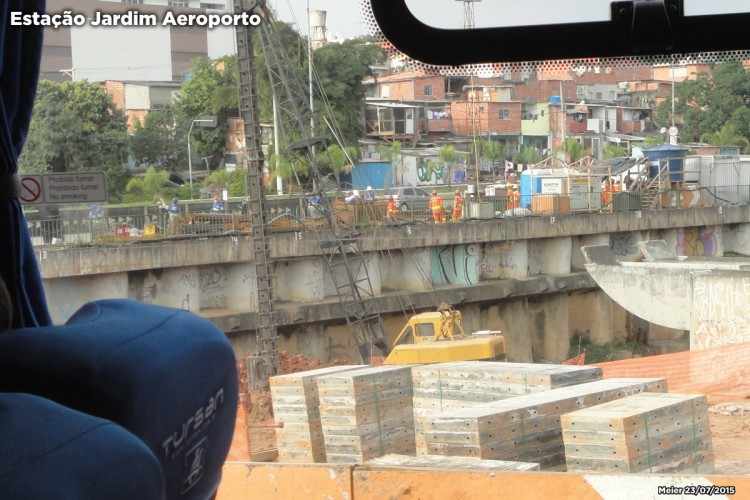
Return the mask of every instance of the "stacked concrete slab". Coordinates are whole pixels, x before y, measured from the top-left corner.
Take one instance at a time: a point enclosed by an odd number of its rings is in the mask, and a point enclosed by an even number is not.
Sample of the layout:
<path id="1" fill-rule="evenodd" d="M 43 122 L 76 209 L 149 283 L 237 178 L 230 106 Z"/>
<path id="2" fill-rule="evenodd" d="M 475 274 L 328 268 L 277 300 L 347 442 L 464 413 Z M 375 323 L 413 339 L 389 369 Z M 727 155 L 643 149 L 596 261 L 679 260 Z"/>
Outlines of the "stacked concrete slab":
<path id="1" fill-rule="evenodd" d="M 592 367 L 520 363 L 482 362 L 454 362 L 414 367 L 412 373 L 417 453 L 427 455 L 422 430 L 423 419 L 440 412 L 448 413 L 458 410 L 522 395 L 599 380 L 602 376 L 601 368 Z"/>
<path id="2" fill-rule="evenodd" d="M 326 463 L 325 449 L 319 411 L 319 397 L 317 383 L 317 377 L 362 368 L 362 365 L 354 365 L 325 368 L 273 377 L 270 380 L 272 403 L 276 422 L 283 425 L 275 431 L 280 462 L 301 463 Z"/>
<path id="3" fill-rule="evenodd" d="M 666 383 L 664 379 L 607 379 L 513 398 L 461 410 L 437 414 L 423 418 L 421 432 L 427 454 L 472 457 L 478 458 L 539 463 L 543 470 L 552 470 L 564 468 L 565 458 L 560 419 L 561 415 L 643 392 L 666 392 Z"/>
<path id="4" fill-rule="evenodd" d="M 708 405 L 704 395 L 655 394 L 644 393 L 567 414 L 562 417 L 562 426 L 568 471 L 581 472 L 638 472 L 671 473 L 678 472 L 713 473 L 712 443 L 708 418 Z"/>
<path id="5" fill-rule="evenodd" d="M 540 468 L 538 464 L 521 462 L 514 462 L 494 460 L 485 460 L 463 457 L 453 457 L 430 455 L 417 456 L 395 455 L 386 455 L 386 456 L 374 459 L 368 462 L 368 465 L 386 467 L 422 468 L 446 470 L 494 471 L 538 471 Z"/>
<path id="6" fill-rule="evenodd" d="M 320 402 L 321 421 L 328 463 L 361 463 L 388 454 L 415 454 L 415 446 L 412 395 L 411 367 L 372 367 L 324 376 L 317 379 Z"/>

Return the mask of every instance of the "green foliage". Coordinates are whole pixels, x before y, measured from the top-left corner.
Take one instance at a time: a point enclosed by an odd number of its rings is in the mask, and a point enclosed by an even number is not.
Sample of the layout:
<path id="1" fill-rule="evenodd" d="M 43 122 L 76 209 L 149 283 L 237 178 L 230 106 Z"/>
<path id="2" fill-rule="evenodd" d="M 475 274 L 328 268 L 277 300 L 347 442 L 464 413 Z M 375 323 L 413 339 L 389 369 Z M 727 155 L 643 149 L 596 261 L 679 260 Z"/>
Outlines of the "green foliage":
<path id="1" fill-rule="evenodd" d="M 496 141 L 486 140 L 481 142 L 480 156 L 485 159 L 494 163 L 501 160 L 505 157 L 505 145 Z"/>
<path id="2" fill-rule="evenodd" d="M 152 111 L 146 117 L 143 124 L 137 121 L 130 139 L 131 155 L 136 162 L 141 165 L 151 165 L 175 171 L 185 167 L 187 158 L 186 145 L 187 139 L 184 134 L 178 134 L 176 126 L 177 118 L 172 106 L 165 109 Z"/>
<path id="3" fill-rule="evenodd" d="M 747 150 L 750 145 L 750 141 L 739 133 L 736 124 L 730 121 L 725 124 L 720 130 L 716 132 L 703 134 L 701 137 L 701 141 L 702 141 L 715 146 L 738 146 L 743 150 Z"/>
<path id="4" fill-rule="evenodd" d="M 133 177 L 127 184 L 125 191 L 124 201 L 128 203 L 139 202 L 155 202 L 161 199 L 167 200 L 175 194 L 176 190 L 170 186 L 169 179 L 169 173 L 165 170 L 159 170 L 153 167 L 149 167 L 143 177 Z"/>
<path id="5" fill-rule="evenodd" d="M 180 138 L 187 137 L 192 121 L 207 116 L 217 116 L 217 127 L 212 129 L 195 126 L 191 136 L 194 164 L 200 162 L 200 158 L 211 157 L 211 165 L 216 166 L 221 162 L 225 148 L 228 128 L 228 119 L 237 115 L 238 103 L 238 77 L 237 60 L 235 56 L 228 56 L 214 61 L 204 58 L 194 60 L 191 70 L 191 78 L 182 85 L 175 108 L 177 127 L 173 134 Z"/>
<path id="6" fill-rule="evenodd" d="M 115 106 L 110 97 L 99 84 L 84 82 L 63 82 L 41 81 L 38 88 L 37 98 L 25 148 L 19 162 L 22 173 L 102 171 L 106 174 L 110 195 L 116 200 L 123 190 L 128 178 L 126 167 L 128 138 L 125 117 Z"/>
<path id="7" fill-rule="evenodd" d="M 239 169 L 229 172 L 224 169 L 215 171 L 206 178 L 203 183 L 204 187 L 211 191 L 222 191 L 227 188 L 230 197 L 242 197 L 247 194 L 246 183 L 247 169 Z"/>
<path id="8" fill-rule="evenodd" d="M 381 157 L 384 161 L 388 161 L 392 163 L 400 158 L 402 145 L 400 141 L 395 141 L 387 145 L 382 144 L 378 147 L 378 151 Z"/>
<path id="9" fill-rule="evenodd" d="M 728 123 L 732 123 L 736 128 L 737 134 L 746 138 L 750 137 L 750 109 L 747 102 L 750 97 L 750 76 L 739 62 L 729 62 L 714 67 L 712 76 L 701 75 L 695 80 L 677 84 L 675 91 L 676 101 L 675 110 L 676 120 L 680 125 L 682 142 L 697 142 L 705 135 L 717 133 Z M 671 126 L 671 100 L 668 99 L 659 106 L 655 115 L 655 121 L 658 126 Z"/>
<path id="10" fill-rule="evenodd" d="M 577 139 L 569 138 L 565 140 L 562 148 L 569 162 L 574 163 L 582 159 L 585 155 L 585 149 L 583 145 Z"/>
<path id="11" fill-rule="evenodd" d="M 452 145 L 445 145 L 440 148 L 439 152 L 439 156 L 440 162 L 444 165 L 450 165 L 454 164 L 457 160 L 457 155 L 455 147 Z"/>
<path id="12" fill-rule="evenodd" d="M 626 148 L 622 146 L 615 144 L 607 144 L 604 148 L 604 158 L 607 159 L 620 158 L 628 156 L 628 153 Z"/>
<path id="13" fill-rule="evenodd" d="M 531 146 L 522 146 L 520 151 L 516 155 L 513 162 L 522 164 L 531 165 L 535 164 L 541 161 L 542 158 L 537 149 Z"/>
<path id="14" fill-rule="evenodd" d="M 365 38 L 358 38 L 338 44 L 329 44 L 314 52 L 314 65 L 320 80 L 321 85 L 327 96 L 331 106 L 333 115 L 343 136 L 344 143 L 355 143 L 363 133 L 363 123 L 361 114 L 362 104 L 365 97 L 365 91 L 361 81 L 371 74 L 370 66 L 384 59 L 384 53 L 380 46 Z M 316 109 L 322 112 L 325 108 L 325 103 L 318 102 Z"/>
<path id="15" fill-rule="evenodd" d="M 340 174 L 343 172 L 351 172 L 353 167 L 352 163 L 349 159 L 355 162 L 359 155 L 358 149 L 354 147 L 349 147 L 343 150 L 339 145 L 335 144 L 328 147 L 327 149 L 317 156 L 316 160 L 320 169 L 324 174 L 328 171 L 333 173 L 339 186 L 340 184 Z"/>
<path id="16" fill-rule="evenodd" d="M 650 136 L 646 136 L 644 143 L 644 146 L 647 148 L 657 146 L 664 143 L 664 138 L 660 135 L 652 135 Z"/>
<path id="17" fill-rule="evenodd" d="M 309 175 L 309 164 L 306 158 L 300 156 L 288 154 L 282 154 L 278 156 L 274 154 L 269 159 L 269 168 L 272 178 L 281 177 L 284 181 L 288 182 L 292 180 L 300 180 L 300 182 Z"/>

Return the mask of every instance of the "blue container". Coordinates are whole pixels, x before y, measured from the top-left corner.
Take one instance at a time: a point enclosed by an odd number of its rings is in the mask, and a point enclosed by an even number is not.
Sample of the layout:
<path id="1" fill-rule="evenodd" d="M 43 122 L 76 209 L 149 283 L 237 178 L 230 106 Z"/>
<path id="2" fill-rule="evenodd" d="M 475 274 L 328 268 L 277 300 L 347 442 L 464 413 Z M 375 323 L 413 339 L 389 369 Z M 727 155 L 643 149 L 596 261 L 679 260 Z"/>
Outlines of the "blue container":
<path id="1" fill-rule="evenodd" d="M 530 209 L 532 204 L 533 195 L 541 192 L 542 188 L 542 178 L 533 175 L 533 171 L 527 170 L 522 173 L 520 180 L 520 207 Z"/>
<path id="2" fill-rule="evenodd" d="M 664 160 L 669 160 L 669 165 L 670 177 L 672 182 L 682 182 L 684 179 L 684 160 L 689 150 L 690 149 L 680 146 L 665 144 L 652 148 L 643 150 L 643 152 L 650 163 L 650 177 L 654 178 L 658 176 L 661 163 Z"/>
<path id="3" fill-rule="evenodd" d="M 352 173 L 352 181 L 353 189 L 365 189 L 369 186 L 375 189 L 386 189 L 392 187 L 393 176 L 391 163 L 386 162 L 363 162 L 354 166 Z"/>
<path id="4" fill-rule="evenodd" d="M 549 101 L 550 104 L 555 105 L 559 105 L 561 104 L 561 100 L 560 96 L 550 96 Z"/>

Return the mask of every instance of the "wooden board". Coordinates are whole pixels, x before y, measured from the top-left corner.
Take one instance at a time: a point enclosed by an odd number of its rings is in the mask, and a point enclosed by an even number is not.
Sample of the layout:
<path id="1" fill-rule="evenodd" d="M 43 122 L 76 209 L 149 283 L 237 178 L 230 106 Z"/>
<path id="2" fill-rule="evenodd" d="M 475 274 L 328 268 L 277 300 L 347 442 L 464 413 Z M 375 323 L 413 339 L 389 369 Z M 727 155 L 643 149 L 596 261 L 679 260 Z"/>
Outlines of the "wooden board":
<path id="1" fill-rule="evenodd" d="M 368 461 L 367 465 L 385 467 L 422 468 L 446 470 L 500 471 L 538 471 L 540 468 L 538 464 L 521 462 L 515 462 L 492 460 L 484 460 L 462 457 L 452 457 L 432 455 L 415 456 L 397 455 L 392 454 Z"/>
<path id="2" fill-rule="evenodd" d="M 420 436 L 427 454 L 470 457 L 539 463 L 543 470 L 566 464 L 560 419 L 561 415 L 646 391 L 657 392 L 667 391 L 664 379 L 606 379 L 512 398 L 451 412 L 436 413 L 424 416 L 421 421 Z"/>
<path id="3" fill-rule="evenodd" d="M 363 463 L 368 460 L 388 454 L 414 454 L 415 450 L 412 393 L 411 366 L 385 366 L 365 368 L 324 376 L 317 379 L 322 430 L 327 460 L 332 463 Z"/>
<path id="4" fill-rule="evenodd" d="M 412 379 L 414 390 L 414 407 L 417 453 L 428 454 L 422 431 L 422 417 L 440 412 L 448 413 L 459 410 L 514 397 L 594 381 L 602 378 L 601 368 L 575 366 L 521 363 L 469 361 L 437 364 L 415 367 L 412 371 Z"/>
<path id="5" fill-rule="evenodd" d="M 711 437 L 708 419 L 708 404 L 704 395 L 656 394 L 645 393 L 563 415 L 561 420 L 568 470 L 580 472 L 680 472 L 711 473 L 713 469 L 713 458 Z"/>
<path id="6" fill-rule="evenodd" d="M 318 388 L 316 382 L 317 377 L 363 368 L 363 365 L 350 365 L 325 368 L 272 377 L 270 381 L 271 396 L 275 419 L 282 427 L 276 429 L 276 438 L 280 461 L 290 463 L 325 463 L 326 459 L 322 428 L 320 420 Z"/>

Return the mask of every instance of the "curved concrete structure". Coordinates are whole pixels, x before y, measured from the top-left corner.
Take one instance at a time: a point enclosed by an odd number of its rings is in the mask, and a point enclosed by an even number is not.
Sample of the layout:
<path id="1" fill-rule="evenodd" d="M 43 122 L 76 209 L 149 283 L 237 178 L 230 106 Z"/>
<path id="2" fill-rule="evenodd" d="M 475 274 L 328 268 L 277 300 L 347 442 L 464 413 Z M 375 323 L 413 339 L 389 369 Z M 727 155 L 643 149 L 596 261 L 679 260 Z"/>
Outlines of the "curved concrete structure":
<path id="1" fill-rule="evenodd" d="M 660 241 L 647 241 L 640 244 L 643 261 L 622 261 L 617 259 L 608 246 L 590 246 L 581 248 L 586 260 L 586 268 L 596 282 L 611 298 L 628 311 L 650 322 L 669 328 L 690 331 L 691 350 L 699 350 L 723 345 L 750 342 L 750 258 L 696 258 L 678 257 L 668 251 L 667 243 Z"/>

